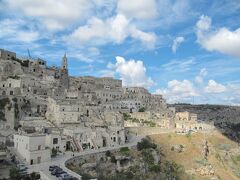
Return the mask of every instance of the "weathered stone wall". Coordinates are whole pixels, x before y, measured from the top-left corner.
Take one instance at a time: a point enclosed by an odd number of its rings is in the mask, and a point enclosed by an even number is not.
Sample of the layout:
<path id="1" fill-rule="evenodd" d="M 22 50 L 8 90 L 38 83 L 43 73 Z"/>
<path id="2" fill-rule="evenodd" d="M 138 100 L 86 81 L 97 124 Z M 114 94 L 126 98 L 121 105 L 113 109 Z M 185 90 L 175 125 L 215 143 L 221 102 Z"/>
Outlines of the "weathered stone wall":
<path id="1" fill-rule="evenodd" d="M 127 127 L 125 128 L 126 134 L 128 134 L 141 135 L 143 136 L 156 134 L 165 133 L 173 132 L 176 130 L 174 129 L 169 129 L 158 127 Z"/>

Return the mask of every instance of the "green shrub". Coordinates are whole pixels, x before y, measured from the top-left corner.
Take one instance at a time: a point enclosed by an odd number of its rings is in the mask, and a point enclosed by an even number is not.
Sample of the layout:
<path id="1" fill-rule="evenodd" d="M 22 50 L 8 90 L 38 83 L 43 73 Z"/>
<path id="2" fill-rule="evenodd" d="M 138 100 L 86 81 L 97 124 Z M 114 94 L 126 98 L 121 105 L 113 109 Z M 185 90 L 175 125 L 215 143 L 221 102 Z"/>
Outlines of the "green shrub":
<path id="1" fill-rule="evenodd" d="M 123 117 L 126 122 L 131 116 L 129 114 L 125 113 L 123 113 Z"/>
<path id="2" fill-rule="evenodd" d="M 111 153 L 108 149 L 108 151 L 106 151 L 105 155 L 108 157 L 112 156 L 111 155 Z"/>
<path id="3" fill-rule="evenodd" d="M 10 102 L 9 98 L 2 98 L 4 99 L 0 99 L 0 109 L 4 109 L 6 105 L 10 103 Z"/>
<path id="4" fill-rule="evenodd" d="M 133 122 L 139 123 L 140 121 L 138 119 L 134 118 L 130 120 Z"/>
<path id="5" fill-rule="evenodd" d="M 149 141 L 151 140 L 149 140 L 145 138 L 144 139 L 143 138 L 141 142 L 138 142 L 137 147 L 137 148 L 140 152 L 141 150 L 151 148 L 156 149 L 157 147 L 157 145 L 151 142 Z"/>
<path id="6" fill-rule="evenodd" d="M 152 166 L 154 163 L 154 157 L 153 157 L 151 149 L 143 149 L 141 153 L 142 153 L 143 158 L 144 162 L 145 162 L 149 165 Z"/>
<path id="7" fill-rule="evenodd" d="M 111 156 L 111 161 L 112 163 L 116 163 L 117 160 L 116 159 L 114 155 Z"/>
<path id="8" fill-rule="evenodd" d="M 128 152 L 129 152 L 129 148 L 127 147 L 121 147 L 120 150 L 121 153 Z"/>
<path id="9" fill-rule="evenodd" d="M 142 108 L 139 108 L 138 112 L 145 112 L 145 107 L 140 107 Z"/>
<path id="10" fill-rule="evenodd" d="M 156 173 L 160 172 L 160 168 L 161 170 L 160 165 L 153 165 L 151 166 L 150 166 L 149 170 L 153 172 L 157 172 Z"/>
<path id="11" fill-rule="evenodd" d="M 96 177 L 91 176 L 91 175 L 86 173 L 82 173 L 81 175 L 81 179 L 84 180 L 94 179 Z"/>
<path id="12" fill-rule="evenodd" d="M 9 176 L 11 180 L 17 180 L 21 179 L 20 174 L 20 172 L 18 168 L 14 167 L 10 169 L 9 172 Z"/>
<path id="13" fill-rule="evenodd" d="M 184 174 L 185 170 L 184 172 L 184 167 L 175 163 L 175 162 L 166 161 L 163 166 L 163 171 L 165 176 L 164 179 L 173 179 L 178 180 L 183 179 L 180 177 Z"/>
<path id="14" fill-rule="evenodd" d="M 32 172 L 30 175 L 30 179 L 32 180 L 36 180 L 40 179 L 40 174 L 36 173 L 37 172 Z"/>

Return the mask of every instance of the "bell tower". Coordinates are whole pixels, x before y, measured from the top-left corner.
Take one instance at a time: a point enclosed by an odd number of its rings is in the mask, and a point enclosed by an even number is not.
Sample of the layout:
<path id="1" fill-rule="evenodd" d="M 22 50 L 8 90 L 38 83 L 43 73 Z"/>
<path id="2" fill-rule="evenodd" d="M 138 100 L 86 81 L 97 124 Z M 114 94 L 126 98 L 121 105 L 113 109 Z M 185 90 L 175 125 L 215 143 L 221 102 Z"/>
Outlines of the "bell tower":
<path id="1" fill-rule="evenodd" d="M 60 70 L 60 87 L 64 89 L 68 89 L 69 87 L 69 83 L 68 68 L 68 62 L 67 58 L 66 53 L 65 53 L 62 59 L 62 66 Z"/>
<path id="2" fill-rule="evenodd" d="M 67 58 L 66 53 L 65 53 L 62 59 L 62 69 L 64 70 L 68 70 L 68 62 Z"/>

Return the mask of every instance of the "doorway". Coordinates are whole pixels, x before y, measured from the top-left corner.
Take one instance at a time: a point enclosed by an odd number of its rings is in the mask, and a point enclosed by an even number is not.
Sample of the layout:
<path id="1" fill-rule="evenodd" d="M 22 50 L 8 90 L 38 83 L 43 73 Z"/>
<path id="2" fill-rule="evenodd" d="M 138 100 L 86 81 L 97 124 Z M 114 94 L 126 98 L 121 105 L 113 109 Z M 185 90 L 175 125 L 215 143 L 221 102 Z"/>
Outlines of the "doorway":
<path id="1" fill-rule="evenodd" d="M 66 151 L 70 151 L 71 149 L 71 145 L 70 141 L 67 141 L 66 144 Z"/>

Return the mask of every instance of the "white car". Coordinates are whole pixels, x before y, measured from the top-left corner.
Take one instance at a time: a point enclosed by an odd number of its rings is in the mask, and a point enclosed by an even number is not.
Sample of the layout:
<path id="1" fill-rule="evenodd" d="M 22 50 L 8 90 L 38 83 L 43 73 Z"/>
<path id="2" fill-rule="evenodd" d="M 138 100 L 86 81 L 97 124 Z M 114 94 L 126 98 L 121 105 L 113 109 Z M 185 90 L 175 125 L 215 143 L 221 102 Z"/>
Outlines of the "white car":
<path id="1" fill-rule="evenodd" d="M 17 167 L 20 171 L 26 171 L 28 168 L 23 164 L 18 164 Z"/>

